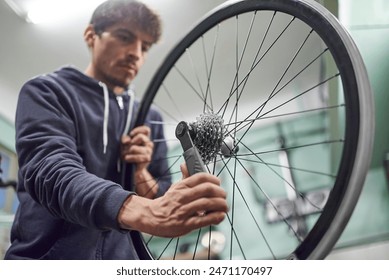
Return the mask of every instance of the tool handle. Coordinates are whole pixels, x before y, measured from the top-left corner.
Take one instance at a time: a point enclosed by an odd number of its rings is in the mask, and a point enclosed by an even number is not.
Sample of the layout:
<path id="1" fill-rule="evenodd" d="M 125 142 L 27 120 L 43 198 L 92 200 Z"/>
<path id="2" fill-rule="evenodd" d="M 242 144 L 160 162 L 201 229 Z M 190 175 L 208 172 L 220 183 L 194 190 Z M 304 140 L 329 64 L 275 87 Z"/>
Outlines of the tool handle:
<path id="1" fill-rule="evenodd" d="M 183 153 L 189 174 L 190 175 L 192 175 L 201 172 L 207 172 L 206 168 L 196 147 L 191 147 Z"/>

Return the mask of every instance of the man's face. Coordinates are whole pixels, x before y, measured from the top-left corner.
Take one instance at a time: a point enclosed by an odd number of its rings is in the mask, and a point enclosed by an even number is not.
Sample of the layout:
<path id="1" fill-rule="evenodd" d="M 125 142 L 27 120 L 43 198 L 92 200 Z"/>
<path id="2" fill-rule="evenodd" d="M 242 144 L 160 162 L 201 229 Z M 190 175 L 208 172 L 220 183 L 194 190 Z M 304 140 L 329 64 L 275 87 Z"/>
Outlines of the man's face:
<path id="1" fill-rule="evenodd" d="M 122 88 L 126 88 L 136 76 L 140 68 L 144 63 L 147 52 L 152 44 L 152 38 L 148 35 L 141 32 L 131 24 L 119 23 L 108 28 L 99 35 L 95 34 L 89 43 L 91 49 L 92 59 L 91 64 L 88 70 L 88 74 L 97 79 L 105 83 L 109 88 L 113 89 L 118 87 Z"/>

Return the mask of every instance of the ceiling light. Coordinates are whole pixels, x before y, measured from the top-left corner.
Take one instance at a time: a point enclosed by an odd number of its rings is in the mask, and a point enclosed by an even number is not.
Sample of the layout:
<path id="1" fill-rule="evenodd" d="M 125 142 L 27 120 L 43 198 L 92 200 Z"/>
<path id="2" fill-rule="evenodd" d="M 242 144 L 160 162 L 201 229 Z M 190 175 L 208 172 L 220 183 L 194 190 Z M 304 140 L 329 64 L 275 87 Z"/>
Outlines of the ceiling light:
<path id="1" fill-rule="evenodd" d="M 67 21 L 77 16 L 92 12 L 94 8 L 100 4 L 105 0 L 90 0 L 86 1 L 74 0 L 31 0 L 27 1 L 15 0 L 5 0 L 15 13 L 24 18 L 27 22 L 35 24 L 46 23 L 51 23 Z"/>

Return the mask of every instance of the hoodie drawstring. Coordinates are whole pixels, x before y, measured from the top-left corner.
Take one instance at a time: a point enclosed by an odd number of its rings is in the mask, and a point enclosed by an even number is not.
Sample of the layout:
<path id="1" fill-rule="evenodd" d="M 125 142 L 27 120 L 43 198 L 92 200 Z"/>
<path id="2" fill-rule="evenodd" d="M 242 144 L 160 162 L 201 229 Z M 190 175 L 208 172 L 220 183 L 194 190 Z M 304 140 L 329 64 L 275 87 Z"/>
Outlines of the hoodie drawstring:
<path id="1" fill-rule="evenodd" d="M 130 130 L 130 126 L 132 121 L 133 112 L 134 108 L 135 96 L 134 90 L 130 87 L 128 90 L 129 99 L 128 112 L 126 123 L 123 133 L 123 136 L 128 134 Z"/>
<path id="2" fill-rule="evenodd" d="M 104 111 L 103 132 L 103 153 L 106 154 L 107 147 L 108 143 L 108 130 L 109 108 L 109 92 L 107 87 L 103 82 L 99 82 L 99 85 L 103 88 L 104 96 Z M 132 120 L 133 113 L 135 100 L 135 95 L 134 90 L 130 87 L 127 92 L 129 96 L 128 112 L 126 122 L 126 124 L 122 136 L 126 135 L 129 133 Z"/>
<path id="3" fill-rule="evenodd" d="M 107 147 L 108 143 L 108 127 L 109 109 L 109 94 L 107 86 L 102 82 L 99 82 L 99 85 L 103 88 L 104 94 L 104 113 L 103 132 L 103 153 L 106 154 Z"/>
<path id="4" fill-rule="evenodd" d="M 127 133 L 129 133 L 132 120 L 133 113 L 134 107 L 135 97 L 135 93 L 131 86 L 128 89 L 127 94 L 129 95 L 128 112 L 125 126 L 122 135 L 124 136 L 129 134 Z M 120 172 L 121 172 L 121 160 L 119 157 L 117 164 L 117 171 Z"/>

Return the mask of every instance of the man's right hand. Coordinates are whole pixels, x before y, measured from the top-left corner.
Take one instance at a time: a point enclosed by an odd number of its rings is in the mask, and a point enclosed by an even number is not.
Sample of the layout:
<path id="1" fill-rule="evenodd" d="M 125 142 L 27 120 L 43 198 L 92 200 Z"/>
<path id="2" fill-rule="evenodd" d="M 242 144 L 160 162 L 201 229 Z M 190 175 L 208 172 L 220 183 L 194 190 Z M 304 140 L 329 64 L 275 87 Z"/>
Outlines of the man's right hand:
<path id="1" fill-rule="evenodd" d="M 200 173 L 187 177 L 187 170 L 182 167 L 182 171 L 184 179 L 172 185 L 168 191 L 161 197 L 153 200 L 133 195 L 128 198 L 123 205 L 118 217 L 118 221 L 122 228 L 136 230 L 153 235 L 163 237 L 176 237 L 184 235 L 196 229 L 207 226 L 219 224 L 224 219 L 228 209 L 226 198 L 226 193 L 220 186 L 220 180 L 216 177 L 207 173 Z"/>

